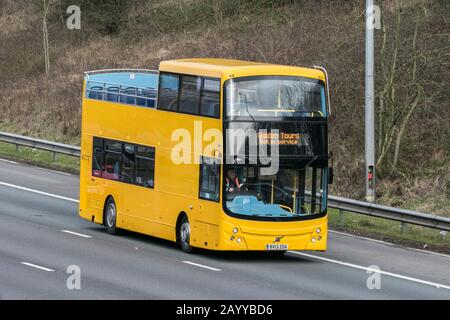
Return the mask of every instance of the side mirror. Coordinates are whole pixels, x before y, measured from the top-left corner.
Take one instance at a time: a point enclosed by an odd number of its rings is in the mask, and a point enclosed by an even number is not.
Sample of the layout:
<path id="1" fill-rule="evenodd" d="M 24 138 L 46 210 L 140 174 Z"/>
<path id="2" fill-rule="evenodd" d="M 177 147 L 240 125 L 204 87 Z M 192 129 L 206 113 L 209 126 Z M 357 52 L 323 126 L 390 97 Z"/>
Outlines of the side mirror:
<path id="1" fill-rule="evenodd" d="M 333 183 L 334 175 L 333 171 L 333 167 L 329 167 L 328 170 L 329 171 L 328 184 L 332 184 Z"/>

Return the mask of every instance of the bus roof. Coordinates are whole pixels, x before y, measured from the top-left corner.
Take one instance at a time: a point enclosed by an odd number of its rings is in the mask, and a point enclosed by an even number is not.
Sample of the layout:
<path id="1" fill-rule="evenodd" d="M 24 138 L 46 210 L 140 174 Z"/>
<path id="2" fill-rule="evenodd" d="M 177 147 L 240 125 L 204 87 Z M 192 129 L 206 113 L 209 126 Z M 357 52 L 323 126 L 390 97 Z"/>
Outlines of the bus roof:
<path id="1" fill-rule="evenodd" d="M 182 59 L 162 61 L 159 66 L 159 71 L 186 74 L 197 75 L 218 78 L 230 78 L 243 76 L 262 75 L 284 75 L 301 76 L 324 80 L 325 78 L 323 71 L 311 68 L 306 68 L 290 66 L 238 60 L 211 58 L 193 58 L 191 59 Z"/>

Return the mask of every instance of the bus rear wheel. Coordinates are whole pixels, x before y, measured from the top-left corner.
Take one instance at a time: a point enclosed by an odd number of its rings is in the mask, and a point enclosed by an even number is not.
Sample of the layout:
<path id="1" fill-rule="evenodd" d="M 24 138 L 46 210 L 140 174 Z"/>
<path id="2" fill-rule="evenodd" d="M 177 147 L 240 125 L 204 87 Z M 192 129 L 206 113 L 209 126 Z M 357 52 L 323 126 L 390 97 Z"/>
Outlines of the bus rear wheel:
<path id="1" fill-rule="evenodd" d="M 107 201 L 105 206 L 104 213 L 104 224 L 108 233 L 114 235 L 118 233 L 118 230 L 116 225 L 117 215 L 117 208 L 113 198 L 110 197 Z"/>
<path id="2" fill-rule="evenodd" d="M 193 248 L 190 244 L 190 224 L 188 219 L 187 216 L 183 216 L 180 222 L 178 229 L 178 237 L 180 245 L 181 248 L 184 252 L 189 253 L 193 252 Z"/>

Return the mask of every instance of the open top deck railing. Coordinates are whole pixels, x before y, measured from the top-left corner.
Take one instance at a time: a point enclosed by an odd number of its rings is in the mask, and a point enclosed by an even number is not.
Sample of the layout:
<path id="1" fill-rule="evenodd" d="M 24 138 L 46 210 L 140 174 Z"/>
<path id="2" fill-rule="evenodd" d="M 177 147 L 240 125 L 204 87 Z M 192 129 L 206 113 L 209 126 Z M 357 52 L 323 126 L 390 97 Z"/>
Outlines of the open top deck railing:
<path id="1" fill-rule="evenodd" d="M 126 104 L 134 105 L 151 108 L 156 108 L 157 92 L 157 76 L 158 72 L 153 70 L 129 69 L 111 69 L 107 70 L 99 70 L 86 72 L 86 98 L 112 102 Z"/>

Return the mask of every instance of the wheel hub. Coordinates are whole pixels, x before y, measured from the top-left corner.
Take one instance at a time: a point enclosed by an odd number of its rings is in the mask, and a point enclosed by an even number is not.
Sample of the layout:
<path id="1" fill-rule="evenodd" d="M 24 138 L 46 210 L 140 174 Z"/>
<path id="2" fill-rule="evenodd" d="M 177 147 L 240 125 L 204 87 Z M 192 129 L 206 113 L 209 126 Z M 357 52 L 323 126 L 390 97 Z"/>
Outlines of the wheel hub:
<path id="1" fill-rule="evenodd" d="M 181 241 L 185 243 L 187 243 L 189 238 L 190 231 L 190 227 L 188 222 L 186 222 L 182 224 L 181 229 Z"/>
<path id="2" fill-rule="evenodd" d="M 108 207 L 107 214 L 107 222 L 109 227 L 113 227 L 114 225 L 115 218 L 116 216 L 116 212 L 114 204 L 111 203 Z"/>

